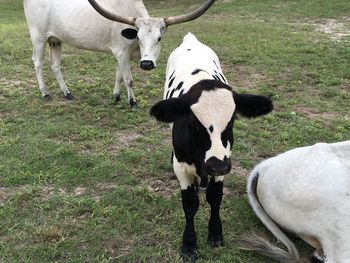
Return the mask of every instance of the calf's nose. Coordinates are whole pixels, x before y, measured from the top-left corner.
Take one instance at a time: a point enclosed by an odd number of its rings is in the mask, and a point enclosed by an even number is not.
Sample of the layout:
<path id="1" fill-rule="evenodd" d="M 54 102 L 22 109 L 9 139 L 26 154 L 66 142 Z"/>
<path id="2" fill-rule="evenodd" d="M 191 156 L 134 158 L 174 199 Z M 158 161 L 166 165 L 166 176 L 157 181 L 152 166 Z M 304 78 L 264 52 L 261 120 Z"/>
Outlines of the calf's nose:
<path id="1" fill-rule="evenodd" d="M 230 158 L 225 157 L 223 161 L 222 161 L 215 157 L 212 157 L 208 159 L 205 164 L 205 168 L 208 175 L 212 175 L 217 176 L 224 175 L 230 172 L 231 168 L 231 162 Z"/>
<path id="2" fill-rule="evenodd" d="M 146 70 L 151 70 L 155 68 L 155 66 L 153 62 L 154 61 L 148 60 L 142 60 L 140 63 L 140 68 Z"/>

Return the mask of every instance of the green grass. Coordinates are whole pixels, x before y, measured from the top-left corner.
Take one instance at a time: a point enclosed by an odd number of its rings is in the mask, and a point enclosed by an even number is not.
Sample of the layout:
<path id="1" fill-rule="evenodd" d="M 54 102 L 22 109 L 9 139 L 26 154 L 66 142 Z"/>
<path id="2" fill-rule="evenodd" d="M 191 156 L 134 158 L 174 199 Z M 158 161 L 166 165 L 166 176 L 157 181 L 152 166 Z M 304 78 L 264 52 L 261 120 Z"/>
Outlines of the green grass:
<path id="1" fill-rule="evenodd" d="M 66 81 L 76 99 L 71 102 L 63 99 L 47 63 L 45 69 L 45 80 L 54 97 L 51 101 L 44 101 L 40 95 L 31 58 L 32 48 L 22 8 L 22 0 L 1 0 L 0 8 L 0 262 L 179 262 L 179 251 L 184 221 L 179 190 L 170 162 L 170 132 L 167 126 L 156 122 L 148 114 L 150 107 L 161 98 L 167 56 L 180 43 L 184 34 L 190 31 L 217 52 L 227 77 L 235 90 L 273 96 L 275 111 L 268 116 L 252 120 L 239 118 L 234 127 L 235 143 L 232 154 L 234 168 L 225 180 L 225 194 L 221 210 L 226 244 L 223 248 L 211 249 L 206 243 L 209 209 L 204 196 L 200 195 L 201 206 L 196 218 L 200 262 L 268 263 L 268 259 L 237 249 L 237 240 L 244 234 L 253 232 L 268 234 L 249 207 L 245 192 L 246 176 L 251 168 L 261 160 L 292 148 L 312 144 L 319 141 L 332 142 L 350 139 L 350 38 L 346 35 L 338 41 L 331 40 L 332 35 L 319 32 L 315 28 L 331 19 L 343 24 L 343 32 L 350 30 L 348 1 L 298 1 L 256 0 L 218 1 L 203 18 L 181 26 L 171 26 L 162 41 L 162 50 L 158 62 L 158 68 L 151 72 L 144 72 L 137 68 L 137 60 L 133 61 L 134 90 L 140 106 L 137 110 L 130 110 L 126 102 L 126 90 L 122 89 L 122 101 L 116 106 L 112 101 L 116 62 L 112 55 L 84 51 L 65 46 L 62 68 Z M 163 16 L 178 14 L 200 4 L 200 0 L 157 1 L 149 0 L 144 2 L 152 15 Z M 311 247 L 293 238 L 305 259 L 311 252 Z"/>

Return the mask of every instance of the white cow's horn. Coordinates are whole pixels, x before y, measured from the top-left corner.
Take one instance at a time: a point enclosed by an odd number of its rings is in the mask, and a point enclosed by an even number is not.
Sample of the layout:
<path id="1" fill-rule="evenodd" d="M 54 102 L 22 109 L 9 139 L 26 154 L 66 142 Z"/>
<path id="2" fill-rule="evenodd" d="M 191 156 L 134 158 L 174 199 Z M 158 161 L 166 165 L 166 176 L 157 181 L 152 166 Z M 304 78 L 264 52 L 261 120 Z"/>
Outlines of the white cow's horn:
<path id="1" fill-rule="evenodd" d="M 108 11 L 104 8 L 99 5 L 95 0 L 88 0 L 89 2 L 96 11 L 103 16 L 108 19 L 118 22 L 128 24 L 134 26 L 135 26 L 135 22 L 136 18 L 127 16 L 122 16 L 114 14 Z"/>
<path id="2" fill-rule="evenodd" d="M 178 24 L 186 22 L 191 21 L 199 17 L 205 13 L 211 6 L 215 1 L 216 0 L 209 0 L 205 3 L 199 8 L 193 12 L 188 14 L 177 16 L 164 18 L 164 20 L 167 26 Z"/>

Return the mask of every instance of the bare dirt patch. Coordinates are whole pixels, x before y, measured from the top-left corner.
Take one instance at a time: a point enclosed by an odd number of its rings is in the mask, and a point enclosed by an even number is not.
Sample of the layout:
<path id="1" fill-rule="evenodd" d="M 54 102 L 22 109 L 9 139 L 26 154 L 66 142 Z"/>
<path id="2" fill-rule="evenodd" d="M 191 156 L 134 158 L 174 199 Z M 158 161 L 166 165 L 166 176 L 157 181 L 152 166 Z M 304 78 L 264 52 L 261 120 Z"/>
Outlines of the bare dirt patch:
<path id="1" fill-rule="evenodd" d="M 315 24 L 316 27 L 316 31 L 329 35 L 330 39 L 339 42 L 345 39 L 344 38 L 344 37 L 350 36 L 350 17 L 346 18 L 342 20 L 334 19 L 327 19 L 318 23 Z"/>
<path id="2" fill-rule="evenodd" d="M 246 66 L 238 65 L 228 66 L 230 65 L 224 65 L 223 68 L 233 68 L 232 73 L 233 71 L 232 76 L 226 76 L 230 79 L 229 82 L 231 84 L 233 88 L 237 87 L 242 87 L 249 90 L 250 89 L 254 89 L 258 87 L 263 83 L 267 83 L 270 79 L 267 76 L 260 72 L 254 72 L 254 69 L 251 68 Z"/>
<path id="3" fill-rule="evenodd" d="M 0 84 L 2 84 L 9 87 L 18 87 L 24 84 L 23 83 L 23 82 L 19 80 L 13 80 L 4 78 L 0 78 Z"/>
<path id="4" fill-rule="evenodd" d="M 7 94 L 11 95 L 16 92 L 18 92 L 22 95 L 28 94 L 29 90 L 29 88 L 31 89 L 37 85 L 35 80 L 29 79 L 25 81 L 21 80 L 4 78 L 0 78 L 0 86 L 4 86 L 0 95 L 0 99 L 4 99 L 5 98 Z"/>
<path id="5" fill-rule="evenodd" d="M 124 149 L 130 147 L 135 140 L 141 136 L 142 136 L 142 134 L 136 131 L 134 131 L 128 130 L 130 131 L 118 132 L 115 137 L 117 139 L 112 142 L 114 143 L 109 144 L 107 147 L 108 152 L 113 153 L 111 154 L 116 154 L 122 149 Z"/>
<path id="6" fill-rule="evenodd" d="M 42 189 L 42 200 L 44 201 L 48 201 L 54 194 L 54 188 L 51 186 L 44 186 Z"/>
<path id="7" fill-rule="evenodd" d="M 127 240 L 119 238 L 116 238 L 112 239 L 106 239 L 102 241 L 106 251 L 109 253 L 109 259 L 113 260 L 113 262 L 116 262 L 121 258 L 129 254 L 132 249 L 133 241 L 132 239 Z"/>
<path id="8" fill-rule="evenodd" d="M 117 185 L 115 183 L 105 182 L 101 182 L 103 183 L 99 183 L 97 184 L 97 188 L 98 188 L 102 190 L 113 190 L 117 188 Z"/>
<path id="9" fill-rule="evenodd" d="M 67 196 L 67 190 L 62 188 L 55 188 L 51 185 L 46 185 L 41 188 L 41 192 L 40 196 L 42 201 L 46 202 L 50 200 L 53 196 L 57 195 L 62 196 Z"/>
<path id="10" fill-rule="evenodd" d="M 167 178 L 163 178 L 154 180 L 149 182 L 148 184 L 148 188 L 149 192 L 154 193 L 160 195 L 164 197 L 169 197 L 173 194 L 177 192 L 179 188 L 179 185 L 177 180 L 175 176 L 171 176 L 174 174 L 168 174 Z"/>
<path id="11" fill-rule="evenodd" d="M 80 196 L 84 194 L 86 192 L 86 188 L 84 187 L 76 187 L 74 191 L 74 195 L 76 196 Z"/>
<path id="12" fill-rule="evenodd" d="M 22 193 L 24 191 L 29 187 L 25 185 L 21 186 L 13 187 L 0 187 L 0 206 L 4 206 L 8 199 L 9 199 L 14 195 L 18 193 Z"/>
<path id="13" fill-rule="evenodd" d="M 2 118 L 13 117 L 11 118 L 16 118 L 20 116 L 19 112 L 14 110 L 5 110 L 7 111 L 3 110 L 5 111 L 0 111 L 0 120 L 2 120 Z M 0 100 L 4 98 L 5 100 L 5 97 L 2 97 L 0 93 Z"/>
<path id="14" fill-rule="evenodd" d="M 248 175 L 249 171 L 250 170 L 240 167 L 242 166 L 236 165 L 238 166 L 234 166 L 231 171 L 232 172 L 233 172 L 239 176 L 243 176 L 246 177 Z"/>
<path id="15" fill-rule="evenodd" d="M 296 108 L 296 111 L 300 114 L 310 118 L 316 118 L 331 119 L 337 116 L 337 114 L 329 112 L 318 112 L 317 110 L 310 108 L 302 106 L 300 106 Z"/>

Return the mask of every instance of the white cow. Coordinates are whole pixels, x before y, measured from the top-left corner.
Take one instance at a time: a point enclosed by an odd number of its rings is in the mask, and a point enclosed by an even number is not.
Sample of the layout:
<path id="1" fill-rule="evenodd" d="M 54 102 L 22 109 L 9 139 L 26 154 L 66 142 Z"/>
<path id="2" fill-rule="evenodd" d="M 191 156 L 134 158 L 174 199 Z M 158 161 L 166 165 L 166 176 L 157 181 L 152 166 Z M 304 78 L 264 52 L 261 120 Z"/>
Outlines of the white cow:
<path id="1" fill-rule="evenodd" d="M 149 16 L 142 0 L 99 0 L 105 9 L 92 0 L 24 0 L 24 9 L 33 45 L 33 59 L 40 90 L 43 97 L 51 97 L 45 85 L 43 74 L 44 52 L 46 41 L 50 45 L 50 65 L 62 92 L 67 99 L 74 99 L 63 78 L 60 67 L 62 43 L 66 43 L 72 46 L 83 49 L 104 52 L 113 53 L 118 61 L 119 69 L 116 74 L 116 78 L 114 90 L 114 97 L 117 102 L 120 98 L 120 86 L 122 79 L 127 87 L 129 105 L 132 107 L 137 105 L 132 89 L 133 83 L 130 67 L 130 56 L 139 44 L 141 56 L 140 67 L 146 70 L 154 69 L 160 50 L 160 41 L 168 26 L 185 22 L 198 18 L 216 1 L 209 0 L 197 10 L 187 15 L 164 18 L 153 18 Z"/>
<path id="2" fill-rule="evenodd" d="M 295 234 L 316 249 L 311 262 L 344 263 L 350 262 L 350 140 L 333 144 L 319 143 L 312 146 L 297 148 L 264 161 L 255 167 L 249 176 L 247 190 L 250 203 L 257 216 L 272 233 L 279 240 L 286 246 L 288 252 L 276 247 L 263 239 L 255 236 L 245 238 L 243 248 L 257 251 L 278 261 L 285 262 L 299 262 L 298 251 L 294 245 L 282 231 L 281 228 Z"/>

